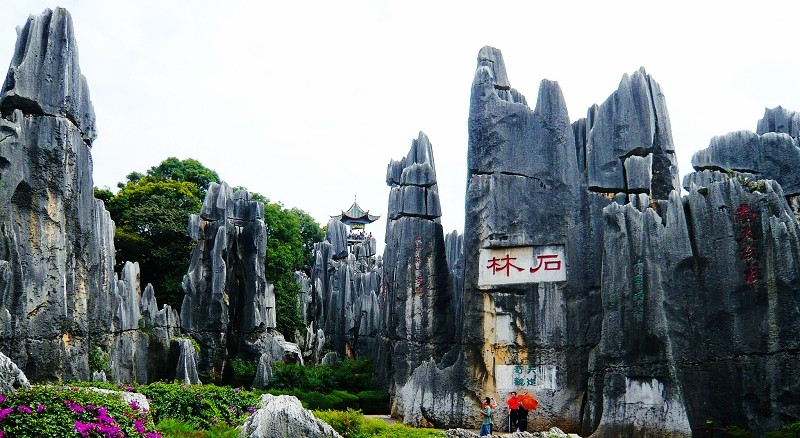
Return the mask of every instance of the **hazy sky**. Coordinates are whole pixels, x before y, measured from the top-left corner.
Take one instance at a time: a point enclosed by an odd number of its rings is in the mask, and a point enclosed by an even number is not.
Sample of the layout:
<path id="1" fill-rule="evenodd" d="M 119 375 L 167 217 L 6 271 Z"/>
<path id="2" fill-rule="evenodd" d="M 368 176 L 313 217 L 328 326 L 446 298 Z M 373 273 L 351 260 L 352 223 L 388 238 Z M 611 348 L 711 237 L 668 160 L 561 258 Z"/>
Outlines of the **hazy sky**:
<path id="1" fill-rule="evenodd" d="M 383 217 L 370 230 L 383 241 L 389 189 L 384 183 L 388 160 L 403 157 L 421 129 L 429 136 L 434 148 L 445 231 L 463 230 L 469 95 L 479 49 L 486 44 L 502 49 L 512 87 L 525 94 L 532 109 L 541 78 L 559 81 L 573 121 L 585 116 L 588 106 L 603 102 L 616 88 L 622 75 L 644 66 L 665 92 L 681 173 L 689 173 L 691 153 L 707 146 L 712 136 L 743 129 L 754 130 L 766 107 L 782 106 L 800 111 L 798 36 L 799 1 L 588 2 L 356 1 L 205 2 L 164 0 L 127 2 L 79 0 L 59 3 L 72 12 L 83 73 L 87 78 L 96 112 L 99 136 L 93 147 L 95 186 L 113 188 L 132 171 L 142 172 L 170 156 L 198 159 L 233 186 L 245 186 L 283 204 L 306 210 L 324 226 L 329 216 L 349 207 L 356 195 L 361 206 Z M 16 36 L 15 27 L 55 2 L 5 0 L 0 7 L 0 63 L 10 62 Z"/>

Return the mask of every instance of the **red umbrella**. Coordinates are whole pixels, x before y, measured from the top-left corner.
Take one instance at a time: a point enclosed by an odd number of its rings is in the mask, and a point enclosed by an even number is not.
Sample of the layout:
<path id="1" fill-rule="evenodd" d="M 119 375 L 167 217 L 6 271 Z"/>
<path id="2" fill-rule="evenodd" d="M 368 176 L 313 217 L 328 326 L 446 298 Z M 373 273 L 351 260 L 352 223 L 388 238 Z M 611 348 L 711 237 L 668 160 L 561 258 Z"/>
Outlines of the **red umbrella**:
<path id="1" fill-rule="evenodd" d="M 536 410 L 538 407 L 538 402 L 532 395 L 528 394 L 522 394 L 517 396 L 518 403 L 521 403 L 526 410 Z"/>

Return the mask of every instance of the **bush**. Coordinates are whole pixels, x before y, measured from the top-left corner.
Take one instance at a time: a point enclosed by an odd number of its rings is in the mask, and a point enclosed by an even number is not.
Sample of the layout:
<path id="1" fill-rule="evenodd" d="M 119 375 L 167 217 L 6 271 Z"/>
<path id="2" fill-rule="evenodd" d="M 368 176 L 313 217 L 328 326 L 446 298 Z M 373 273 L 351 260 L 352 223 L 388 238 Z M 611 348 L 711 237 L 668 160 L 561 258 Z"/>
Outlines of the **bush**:
<path id="1" fill-rule="evenodd" d="M 107 374 L 111 372 L 111 369 L 108 360 L 108 356 L 100 347 L 96 347 L 89 352 L 88 357 L 88 364 L 90 371 L 95 372 L 104 372 Z"/>
<path id="2" fill-rule="evenodd" d="M 390 402 L 389 393 L 384 391 L 361 391 L 355 395 L 357 395 L 359 402 L 359 407 L 364 414 L 386 414 L 390 412 Z"/>
<path id="3" fill-rule="evenodd" d="M 252 360 L 248 360 L 238 357 L 232 359 L 230 363 L 233 373 L 232 381 L 230 383 L 235 386 L 237 385 L 250 386 L 255 378 L 256 372 L 256 362 Z"/>
<path id="4" fill-rule="evenodd" d="M 194 424 L 178 420 L 170 419 L 166 419 L 157 424 L 157 428 L 162 434 L 163 438 L 237 438 L 240 431 L 232 427 L 224 425 L 220 425 L 214 426 L 211 430 L 205 431 L 198 430 Z"/>
<path id="5" fill-rule="evenodd" d="M 734 425 L 726 427 L 726 434 L 728 438 L 753 438 L 753 434 L 749 431 L 740 427 Z"/>
<path id="6" fill-rule="evenodd" d="M 314 411 L 314 415 L 331 426 L 344 438 L 362 438 L 361 431 L 365 418 L 361 412 L 355 410 L 349 409 L 345 411 L 336 411 L 330 410 L 318 411 Z"/>
<path id="7" fill-rule="evenodd" d="M 374 389 L 374 382 L 372 376 L 372 365 L 370 359 L 356 359 L 352 360 L 341 361 L 331 365 L 322 365 L 315 367 L 307 367 L 279 362 L 273 363 L 273 376 L 268 385 L 274 389 L 300 389 L 306 391 L 314 391 L 326 393 L 336 390 L 344 390 L 354 392 L 365 391 Z"/>
<path id="8" fill-rule="evenodd" d="M 784 427 L 779 430 L 767 433 L 767 438 L 792 438 L 800 436 L 800 421 L 783 426 Z"/>
<path id="9" fill-rule="evenodd" d="M 391 425 L 388 425 L 386 429 L 373 436 L 373 438 L 440 438 L 443 436 L 442 432 L 432 429 L 418 428 L 414 428 L 398 424 Z"/>
<path id="10" fill-rule="evenodd" d="M 7 397 L 0 395 L 0 428 L 8 437 L 52 437 L 75 436 L 80 433 L 109 436 L 145 437 L 149 438 L 158 437 L 152 421 L 145 412 L 133 403 L 127 405 L 118 394 L 103 394 L 87 389 L 78 387 L 42 386 L 37 385 L 29 389 L 22 389 Z"/>
<path id="11" fill-rule="evenodd" d="M 442 432 L 432 429 L 413 428 L 399 424 L 387 425 L 383 420 L 365 418 L 363 414 L 359 411 L 349 409 L 346 411 L 314 411 L 314 415 L 330 425 L 345 438 L 442 438 Z"/>
<path id="12" fill-rule="evenodd" d="M 162 383 L 158 382 L 145 386 L 141 386 L 138 390 L 154 401 L 151 407 L 154 420 L 158 423 L 166 419 L 175 419 L 191 423 L 201 429 L 208 430 L 217 424 L 232 425 L 241 424 L 248 415 L 253 412 L 259 400 L 257 395 L 248 391 L 244 391 L 239 388 L 221 387 L 209 384 L 205 385 L 188 385 L 177 383 Z"/>
<path id="13" fill-rule="evenodd" d="M 391 425 L 388 425 L 386 429 L 373 436 L 373 438 L 440 438 L 444 435 L 441 432 L 434 429 L 416 428 L 410 427 L 399 424 L 395 424 Z"/>

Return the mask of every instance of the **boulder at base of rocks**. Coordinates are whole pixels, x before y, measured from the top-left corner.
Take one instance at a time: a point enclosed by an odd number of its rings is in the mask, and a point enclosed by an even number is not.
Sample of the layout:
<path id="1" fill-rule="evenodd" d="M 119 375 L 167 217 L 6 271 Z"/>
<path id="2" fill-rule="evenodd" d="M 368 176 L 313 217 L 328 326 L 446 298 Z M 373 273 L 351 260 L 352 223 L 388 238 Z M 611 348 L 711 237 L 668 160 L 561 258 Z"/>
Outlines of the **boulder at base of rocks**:
<path id="1" fill-rule="evenodd" d="M 127 391 L 118 391 L 99 388 L 94 387 L 90 387 L 89 390 L 105 395 L 117 395 L 127 404 L 135 403 L 138 408 L 142 412 L 150 411 L 150 406 L 146 396 L 140 393 Z"/>
<path id="2" fill-rule="evenodd" d="M 276 396 L 269 394 L 263 394 L 260 401 L 260 407 L 244 424 L 240 437 L 255 438 L 288 437 L 305 437 L 309 438 L 326 437 L 342 437 L 330 425 L 318 419 L 308 410 L 303 408 L 301 403 L 296 397 L 284 395 Z"/>
<path id="3" fill-rule="evenodd" d="M 12 392 L 17 389 L 24 388 L 30 388 L 30 384 L 24 373 L 17 366 L 13 361 L 0 352 L 0 394 L 6 394 Z"/>

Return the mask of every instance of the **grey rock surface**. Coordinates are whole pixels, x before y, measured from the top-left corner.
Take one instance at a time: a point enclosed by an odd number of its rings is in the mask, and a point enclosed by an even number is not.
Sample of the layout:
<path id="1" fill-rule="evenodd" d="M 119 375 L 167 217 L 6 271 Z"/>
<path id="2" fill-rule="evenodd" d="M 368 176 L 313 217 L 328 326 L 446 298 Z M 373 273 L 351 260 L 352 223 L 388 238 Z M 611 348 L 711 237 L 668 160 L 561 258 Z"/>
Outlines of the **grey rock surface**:
<path id="1" fill-rule="evenodd" d="M 763 135 L 769 132 L 778 133 L 785 133 L 792 137 L 800 137 L 800 113 L 783 108 L 779 106 L 771 109 L 765 107 L 765 113 L 763 118 L 758 121 L 756 133 L 759 135 Z"/>
<path id="2" fill-rule="evenodd" d="M 800 174 L 794 170 L 800 166 L 800 140 L 786 133 L 766 132 L 760 135 L 750 131 L 738 131 L 714 137 L 707 148 L 696 152 L 692 157 L 692 166 L 697 170 L 714 170 L 750 174 L 760 179 L 772 179 L 778 181 L 787 195 L 795 195 L 800 194 Z M 758 124 L 763 128 L 769 123 L 762 122 Z"/>
<path id="3" fill-rule="evenodd" d="M 397 161 L 393 160 L 389 163 L 387 174 L 387 182 L 391 187 L 388 212 L 389 219 L 396 219 L 403 216 L 420 217 L 437 221 L 441 214 L 441 208 L 438 191 L 431 143 L 424 133 L 420 132 L 417 139 L 413 140 L 411 148 L 407 156 Z"/>
<path id="4" fill-rule="evenodd" d="M 488 394 L 504 400 L 514 382 L 500 370 L 520 365 L 525 369 L 530 364 L 543 373 L 542 380 L 536 379 L 535 390 L 542 403 L 535 419 L 528 424 L 531 430 L 547 425 L 579 430 L 580 404 L 585 390 L 586 364 L 593 331 L 597 329 L 596 310 L 591 307 L 599 294 L 599 277 L 587 262 L 599 258 L 599 243 L 591 243 L 589 231 L 598 228 L 590 222 L 590 213 L 607 205 L 611 200 L 588 193 L 578 162 L 575 135 L 560 88 L 555 81 L 541 81 L 535 108 L 531 109 L 520 99 L 507 99 L 498 90 L 489 71 L 479 61 L 472 87 L 469 123 L 468 175 L 465 207 L 463 313 L 460 341 L 464 359 L 463 381 L 452 381 L 458 396 L 464 400 L 467 424 L 477 425 L 480 399 Z M 566 281 L 479 286 L 480 271 L 491 267 L 491 260 L 481 258 L 482 251 L 520 247 L 549 247 L 561 248 L 560 268 L 565 270 Z M 500 410 L 494 420 L 502 424 L 507 421 L 506 413 Z M 547 370 L 559 370 L 557 379 L 546 379 Z M 586 167 L 593 165 L 586 150 Z M 526 265 L 519 268 L 527 272 L 535 267 Z M 590 127 L 589 135 L 599 138 L 597 133 Z"/>
<path id="5" fill-rule="evenodd" d="M 386 387 L 396 388 L 392 410 L 394 414 L 403 416 L 405 423 L 416 425 L 449 424 L 457 407 L 446 407 L 443 403 L 452 389 L 449 380 L 443 380 L 435 402 L 422 406 L 422 398 L 417 397 L 420 379 L 428 377 L 432 369 L 437 369 L 437 363 L 443 364 L 443 356 L 455 345 L 457 300 L 453 299 L 451 283 L 451 272 L 447 264 L 445 242 L 440 219 L 441 215 L 432 146 L 426 135 L 420 131 L 417 139 L 413 140 L 408 154 L 400 160 L 390 162 L 387 180 L 391 187 L 383 266 L 380 301 L 375 297 L 372 306 L 380 308 L 373 313 L 381 318 L 370 322 L 374 329 L 380 327 L 380 337 L 372 354 L 373 362 L 386 365 L 377 367 L 378 379 Z M 394 172 L 403 175 L 398 179 L 389 178 Z"/>
<path id="6" fill-rule="evenodd" d="M 13 392 L 18 389 L 25 388 L 30 388 L 30 384 L 23 371 L 18 368 L 8 357 L 1 353 L 0 354 L 0 394 L 8 394 Z"/>
<path id="7" fill-rule="evenodd" d="M 174 338 L 170 344 L 170 353 L 172 357 L 170 361 L 171 365 L 175 365 L 171 374 L 172 380 L 181 381 L 187 384 L 201 384 L 198 373 L 198 368 L 197 364 L 199 359 L 198 353 L 192 340 L 188 338 Z"/>
<path id="8" fill-rule="evenodd" d="M 184 297 L 180 317 L 182 329 L 200 344 L 198 368 L 201 372 L 213 372 L 225 376 L 230 370 L 229 361 L 236 357 L 256 361 L 262 353 L 257 346 L 263 336 L 270 337 L 276 321 L 274 289 L 264 279 L 264 266 L 267 238 L 263 203 L 251 200 L 247 191 L 234 191 L 224 182 L 220 184 L 211 183 L 199 215 L 189 219 L 189 234 L 198 243 L 192 254 L 189 271 L 183 280 Z"/>
<path id="9" fill-rule="evenodd" d="M 630 203 L 623 205 L 612 203 L 604 209 L 605 221 L 602 294 L 603 322 L 600 342 L 592 352 L 589 363 L 589 422 L 599 422 L 593 429 L 597 436 L 622 434 L 634 427 L 644 427 L 673 436 L 691 436 L 692 432 L 688 417 L 674 351 L 670 322 L 663 304 L 670 293 L 681 286 L 675 282 L 681 266 L 690 266 L 693 254 L 682 202 L 676 191 L 663 205 L 663 219 L 651 208 L 640 209 Z M 602 418 L 595 418 L 596 412 L 602 412 Z M 642 204 L 650 205 L 646 199 Z"/>
<path id="10" fill-rule="evenodd" d="M 133 265 L 125 267 L 119 280 L 114 272 L 114 225 L 102 202 L 93 197 L 91 144 L 96 134 L 94 114 L 85 78 L 81 75 L 71 17 L 65 9 L 57 8 L 30 17 L 19 32 L 15 52 L 0 94 L 0 252 L 0 349 L 14 360 L 32 381 L 85 380 L 90 378 L 88 352 L 98 348 L 108 355 L 114 378 L 142 382 L 159 375 L 158 362 L 153 360 L 159 350 L 139 325 L 142 319 L 138 272 Z M 165 310 L 160 338 L 167 338 L 175 327 L 173 314 Z"/>
<path id="11" fill-rule="evenodd" d="M 96 137 L 95 116 L 86 80 L 79 67 L 77 46 L 74 35 L 72 19 L 67 10 L 58 7 L 52 10 L 47 9 L 40 14 L 31 16 L 20 30 L 11 64 L 0 94 L 0 111 L 5 117 L 18 108 L 24 113 L 45 116 L 61 117 L 70 120 L 80 133 L 81 137 L 89 147 Z"/>
<path id="12" fill-rule="evenodd" d="M 322 351 L 326 346 L 337 353 L 338 357 L 346 358 L 369 355 L 375 347 L 375 339 L 378 335 L 381 310 L 378 301 L 380 290 L 382 262 L 380 256 L 376 256 L 376 240 L 362 229 L 358 233 L 364 233 L 364 239 L 348 239 L 348 226 L 333 217 L 328 224 L 325 240 L 314 244 L 314 261 L 308 281 L 299 281 L 305 306 L 304 319 L 307 328 L 303 349 L 305 357 L 317 365 L 322 359 Z M 403 169 L 397 169 L 395 178 L 399 179 Z"/>
<path id="13" fill-rule="evenodd" d="M 585 158 L 588 177 L 588 184 L 591 190 L 608 193 L 625 192 L 640 192 L 643 188 L 627 184 L 624 169 L 626 161 L 630 156 L 650 157 L 652 168 L 652 179 L 648 193 L 655 199 L 666 199 L 671 190 L 679 190 L 680 186 L 669 117 L 664 97 L 659 84 L 641 68 L 632 75 L 624 75 L 617 90 L 597 108 L 591 108 L 585 124 L 590 130 L 586 133 Z M 635 183 L 644 182 L 634 178 Z"/>
<path id="14" fill-rule="evenodd" d="M 342 438 L 331 426 L 316 418 L 310 411 L 303 408 L 299 400 L 293 396 L 264 394 L 261 398 L 259 409 L 247 419 L 239 436 L 243 438 L 303 437 L 312 438 Z"/>

